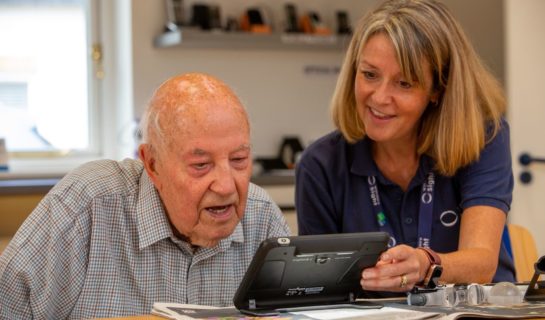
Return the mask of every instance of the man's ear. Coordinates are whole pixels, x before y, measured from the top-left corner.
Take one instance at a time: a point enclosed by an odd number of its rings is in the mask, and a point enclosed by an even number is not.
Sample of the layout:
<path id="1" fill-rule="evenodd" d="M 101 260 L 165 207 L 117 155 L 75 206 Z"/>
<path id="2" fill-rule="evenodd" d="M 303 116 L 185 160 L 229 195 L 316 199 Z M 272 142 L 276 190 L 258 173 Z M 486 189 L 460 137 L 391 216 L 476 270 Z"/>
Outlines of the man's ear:
<path id="1" fill-rule="evenodd" d="M 140 160 L 141 160 L 148 175 L 152 180 L 154 182 L 158 174 L 155 167 L 156 163 L 156 158 L 155 153 L 150 144 L 140 144 L 138 148 L 138 152 Z"/>

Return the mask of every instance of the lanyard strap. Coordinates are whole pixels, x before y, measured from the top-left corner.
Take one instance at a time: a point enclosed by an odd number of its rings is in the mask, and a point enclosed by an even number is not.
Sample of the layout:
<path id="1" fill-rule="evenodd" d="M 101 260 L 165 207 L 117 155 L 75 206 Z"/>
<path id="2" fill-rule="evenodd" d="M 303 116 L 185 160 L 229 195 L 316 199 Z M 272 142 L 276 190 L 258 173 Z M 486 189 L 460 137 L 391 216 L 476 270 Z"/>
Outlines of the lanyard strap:
<path id="1" fill-rule="evenodd" d="M 418 220 L 418 247 L 430 247 L 431 241 L 432 226 L 433 206 L 433 196 L 435 184 L 435 176 L 433 172 L 430 172 L 422 186 Z M 397 244 L 391 225 L 388 222 L 381 203 L 375 176 L 369 176 L 367 180 L 370 194 L 371 201 L 374 213 L 376 217 L 377 223 L 381 231 L 387 232 L 390 236 L 389 246 L 391 247 Z"/>

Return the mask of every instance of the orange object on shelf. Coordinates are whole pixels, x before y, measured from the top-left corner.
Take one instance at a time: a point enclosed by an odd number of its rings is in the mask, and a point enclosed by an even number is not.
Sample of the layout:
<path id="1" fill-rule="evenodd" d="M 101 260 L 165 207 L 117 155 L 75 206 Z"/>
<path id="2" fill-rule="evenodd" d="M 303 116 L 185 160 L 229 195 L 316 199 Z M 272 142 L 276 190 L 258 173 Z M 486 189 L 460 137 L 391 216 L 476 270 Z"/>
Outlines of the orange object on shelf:
<path id="1" fill-rule="evenodd" d="M 319 21 L 319 17 L 315 13 L 311 13 L 302 16 L 300 20 L 300 28 L 304 33 L 320 35 L 329 35 L 332 33 L 330 29 L 325 26 Z"/>
<path id="2" fill-rule="evenodd" d="M 240 23 L 240 29 L 244 31 L 255 33 L 271 33 L 272 31 L 271 27 L 263 23 L 260 15 L 260 13 L 258 19 L 260 20 L 257 24 L 255 21 L 251 21 L 251 20 L 247 11 L 246 13 L 245 13 L 241 16 Z M 254 10 L 252 14 L 256 14 L 256 10 Z"/>

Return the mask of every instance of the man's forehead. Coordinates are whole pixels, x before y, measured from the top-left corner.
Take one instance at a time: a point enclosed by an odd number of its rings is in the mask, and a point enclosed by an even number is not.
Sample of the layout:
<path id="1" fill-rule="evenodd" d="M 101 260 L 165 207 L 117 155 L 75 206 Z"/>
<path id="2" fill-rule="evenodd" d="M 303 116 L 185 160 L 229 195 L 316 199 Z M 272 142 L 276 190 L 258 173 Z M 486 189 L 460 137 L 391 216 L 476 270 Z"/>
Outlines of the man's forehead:
<path id="1" fill-rule="evenodd" d="M 184 126 L 187 122 L 191 122 L 206 119 L 208 115 L 216 109 L 222 109 L 226 111 L 236 113 L 246 118 L 244 109 L 235 94 L 223 83 L 216 79 L 205 77 L 201 75 L 188 75 L 173 79 L 168 83 L 164 84 L 156 95 L 157 99 L 154 104 L 158 112 L 169 114 L 163 120 L 165 124 L 175 124 Z"/>
<path id="2" fill-rule="evenodd" d="M 212 152 L 213 154 L 215 150 L 211 150 L 200 148 L 191 148 L 189 152 L 191 155 L 202 156 L 210 155 Z M 241 151 L 248 151 L 251 149 L 250 144 L 241 144 L 241 145 L 229 151 L 233 153 Z"/>

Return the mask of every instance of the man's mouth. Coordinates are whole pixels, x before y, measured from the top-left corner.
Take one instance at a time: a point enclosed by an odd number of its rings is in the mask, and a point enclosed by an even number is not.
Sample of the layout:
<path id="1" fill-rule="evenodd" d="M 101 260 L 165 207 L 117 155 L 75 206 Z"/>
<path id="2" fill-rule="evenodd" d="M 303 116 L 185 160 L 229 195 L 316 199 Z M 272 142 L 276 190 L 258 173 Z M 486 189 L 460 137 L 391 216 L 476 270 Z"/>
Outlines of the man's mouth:
<path id="1" fill-rule="evenodd" d="M 231 214 L 231 210 L 233 207 L 232 203 L 228 205 L 207 207 L 205 210 L 209 212 L 210 214 L 216 218 L 223 218 L 228 216 Z"/>

